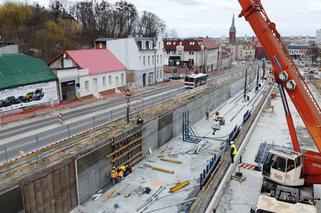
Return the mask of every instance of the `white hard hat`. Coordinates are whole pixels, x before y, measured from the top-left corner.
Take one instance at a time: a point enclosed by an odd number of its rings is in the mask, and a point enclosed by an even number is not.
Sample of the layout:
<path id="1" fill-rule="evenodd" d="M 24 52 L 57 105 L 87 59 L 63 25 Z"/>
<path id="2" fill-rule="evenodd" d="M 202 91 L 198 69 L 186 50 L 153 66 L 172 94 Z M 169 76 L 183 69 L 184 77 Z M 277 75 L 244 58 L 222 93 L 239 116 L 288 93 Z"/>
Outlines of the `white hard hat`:
<path id="1" fill-rule="evenodd" d="M 234 141 L 230 141 L 230 145 L 234 144 Z"/>

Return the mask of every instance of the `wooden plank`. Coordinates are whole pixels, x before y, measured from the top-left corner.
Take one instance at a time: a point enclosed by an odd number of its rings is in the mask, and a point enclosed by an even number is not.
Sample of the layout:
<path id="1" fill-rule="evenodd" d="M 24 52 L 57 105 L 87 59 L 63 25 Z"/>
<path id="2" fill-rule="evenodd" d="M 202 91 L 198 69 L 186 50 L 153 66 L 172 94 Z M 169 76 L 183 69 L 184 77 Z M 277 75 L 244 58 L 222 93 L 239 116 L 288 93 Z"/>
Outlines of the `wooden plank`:
<path id="1" fill-rule="evenodd" d="M 124 157 L 131 152 L 139 148 L 141 148 L 144 143 L 144 140 L 143 142 L 134 147 L 133 147 L 121 155 L 113 159 L 112 162 L 113 163 L 117 162 L 119 160 Z"/>
<path id="2" fill-rule="evenodd" d="M 64 213 L 67 213 L 68 211 L 68 205 L 67 201 L 68 203 L 67 197 L 68 197 L 66 180 L 65 174 L 66 166 L 65 166 L 60 169 L 59 170 L 59 179 L 60 177 L 59 181 L 61 186 L 61 195 L 60 195 L 62 198 L 62 209 Z"/>
<path id="3" fill-rule="evenodd" d="M 44 201 L 42 191 L 42 187 L 40 181 L 42 179 L 39 179 L 34 182 L 35 190 L 36 206 L 35 212 L 43 213 L 44 211 L 44 204 L 43 206 Z"/>
<path id="4" fill-rule="evenodd" d="M 149 168 L 151 168 L 153 170 L 162 172 L 172 174 L 174 174 L 174 171 L 167 169 L 159 167 L 156 167 L 149 164 L 144 164 L 144 167 Z"/>
<path id="5" fill-rule="evenodd" d="M 47 210 L 50 210 L 50 198 L 48 188 L 48 176 L 46 176 L 37 181 L 41 182 L 40 183 L 41 187 L 41 193 L 43 198 L 43 202 L 42 204 L 44 212 L 50 212 Z"/>
<path id="6" fill-rule="evenodd" d="M 177 164 L 182 164 L 182 161 L 174 160 L 172 159 L 160 158 L 161 161 L 164 161 Z"/>
<path id="7" fill-rule="evenodd" d="M 65 209 L 68 213 L 71 209 L 71 205 L 70 192 L 70 187 L 69 180 L 70 182 L 69 169 L 69 165 L 65 165 L 63 170 L 64 174 L 64 181 L 65 191 L 64 190 L 65 197 Z"/>
<path id="8" fill-rule="evenodd" d="M 76 183 L 77 185 L 76 176 L 75 171 L 76 173 L 75 167 L 75 163 L 73 162 L 69 164 L 69 184 L 70 192 L 69 194 L 71 202 L 71 209 L 72 209 L 77 206 L 77 190 Z"/>
<path id="9" fill-rule="evenodd" d="M 29 192 L 30 188 L 29 190 L 30 184 L 26 185 L 24 185 L 21 187 L 22 191 L 23 200 L 23 204 L 25 212 L 27 213 L 31 212 L 31 201 L 33 198 Z"/>
<path id="10" fill-rule="evenodd" d="M 101 202 L 105 202 L 113 196 L 115 192 L 115 190 L 111 189 L 108 190 L 108 191 L 103 194 L 100 200 Z"/>
<path id="11" fill-rule="evenodd" d="M 54 190 L 55 207 L 55 212 L 63 212 L 62 203 L 61 189 L 60 180 L 59 170 L 57 170 L 53 172 L 53 176 Z"/>
<path id="12" fill-rule="evenodd" d="M 136 142 L 140 140 L 143 140 L 144 138 L 142 136 L 134 140 L 127 144 L 128 145 L 122 146 L 122 147 L 107 155 L 106 157 L 109 158 L 120 152 Z"/>
<path id="13" fill-rule="evenodd" d="M 120 165 L 125 165 L 131 163 L 131 161 L 132 161 L 138 157 L 138 156 L 143 155 L 143 154 L 142 150 L 141 152 L 139 152 L 133 156 L 123 163 L 119 165 L 122 166 Z"/>
<path id="14" fill-rule="evenodd" d="M 48 176 L 48 184 L 47 188 L 49 192 L 49 209 L 48 211 L 52 213 L 55 213 L 55 201 L 54 194 L 53 181 L 53 177 L 52 173 L 49 173 Z"/>
<path id="15" fill-rule="evenodd" d="M 112 146 L 114 146 L 122 142 L 132 136 L 138 133 L 139 132 L 144 130 L 144 128 L 141 128 L 137 130 L 128 134 L 127 136 L 123 138 L 118 141 L 112 143 Z"/>
<path id="16" fill-rule="evenodd" d="M 173 193 L 187 186 L 188 184 L 189 186 L 190 181 L 188 180 L 177 184 L 169 189 L 169 192 L 172 193 Z"/>

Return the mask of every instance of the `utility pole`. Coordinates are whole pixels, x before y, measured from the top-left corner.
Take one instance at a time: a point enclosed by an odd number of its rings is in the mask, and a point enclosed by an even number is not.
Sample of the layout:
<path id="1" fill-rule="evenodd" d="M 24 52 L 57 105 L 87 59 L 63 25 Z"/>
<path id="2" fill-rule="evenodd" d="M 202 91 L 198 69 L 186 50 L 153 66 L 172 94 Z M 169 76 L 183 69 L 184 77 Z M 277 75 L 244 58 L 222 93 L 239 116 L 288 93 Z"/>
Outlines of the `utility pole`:
<path id="1" fill-rule="evenodd" d="M 243 95 L 244 101 L 246 101 L 246 97 L 247 83 L 247 69 L 246 67 L 245 73 L 245 77 L 244 90 L 244 94 Z"/>
<path id="2" fill-rule="evenodd" d="M 260 66 L 258 63 L 257 77 L 256 82 L 256 86 L 255 90 L 258 91 L 259 89 L 259 74 L 260 70 Z"/>
<path id="3" fill-rule="evenodd" d="M 155 45 L 154 56 L 154 62 L 153 60 L 154 64 L 154 72 L 155 80 L 155 84 L 157 84 L 157 77 L 156 73 L 157 69 L 156 66 L 157 68 L 156 59 L 157 54 L 155 53 L 157 53 L 157 49 L 155 48 L 157 48 Z"/>
<path id="4" fill-rule="evenodd" d="M 125 94 L 125 95 L 127 99 L 127 114 L 126 115 L 127 119 L 127 123 L 129 123 L 130 110 L 129 106 L 130 108 L 130 104 L 131 92 L 129 89 L 130 88 L 127 88 Z"/>
<path id="5" fill-rule="evenodd" d="M 262 68 L 263 70 L 263 74 L 262 79 L 266 78 L 265 77 L 265 67 L 266 69 L 265 64 L 265 58 L 263 58 Z"/>

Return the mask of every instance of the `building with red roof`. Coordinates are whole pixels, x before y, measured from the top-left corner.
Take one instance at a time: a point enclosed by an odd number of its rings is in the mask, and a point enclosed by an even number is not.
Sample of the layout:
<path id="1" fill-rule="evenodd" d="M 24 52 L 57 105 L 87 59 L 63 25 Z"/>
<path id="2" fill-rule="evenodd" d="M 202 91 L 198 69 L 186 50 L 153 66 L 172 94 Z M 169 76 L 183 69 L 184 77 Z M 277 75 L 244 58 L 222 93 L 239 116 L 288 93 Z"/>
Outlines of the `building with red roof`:
<path id="1" fill-rule="evenodd" d="M 208 38 L 192 38 L 184 39 L 172 38 L 164 39 L 164 53 L 165 51 L 164 60 L 164 65 L 167 66 L 166 72 L 172 73 L 178 70 L 186 69 L 186 73 L 195 72 L 201 72 L 205 73 L 213 71 L 217 69 L 218 59 L 218 51 L 219 47 L 212 39 Z"/>
<path id="2" fill-rule="evenodd" d="M 99 95 L 99 93 L 113 92 L 118 88 L 126 87 L 126 68 L 111 52 L 105 49 L 87 49 L 85 50 L 67 50 L 58 55 L 48 64 L 58 78 L 58 87 L 60 91 L 60 100 L 71 100 L 82 97 L 94 95 Z"/>
<path id="3" fill-rule="evenodd" d="M 255 59 L 262 60 L 260 59 L 267 58 L 264 50 L 260 42 L 258 40 L 257 43 L 255 47 Z"/>

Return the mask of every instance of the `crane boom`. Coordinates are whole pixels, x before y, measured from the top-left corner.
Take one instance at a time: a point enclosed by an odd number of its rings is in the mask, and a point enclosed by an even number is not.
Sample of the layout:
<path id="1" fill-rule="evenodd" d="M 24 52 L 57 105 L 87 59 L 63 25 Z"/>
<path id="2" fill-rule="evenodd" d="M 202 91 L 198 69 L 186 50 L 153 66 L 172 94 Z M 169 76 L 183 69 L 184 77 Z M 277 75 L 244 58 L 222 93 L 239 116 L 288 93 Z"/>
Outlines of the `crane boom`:
<path id="1" fill-rule="evenodd" d="M 251 26 L 259 41 L 262 45 L 268 58 L 272 62 L 276 82 L 280 84 L 287 92 L 309 132 L 317 148 L 321 153 L 321 110 L 304 80 L 290 56 L 288 54 L 286 49 L 282 43 L 280 35 L 276 29 L 276 25 L 270 21 L 260 1 L 261 0 L 239 0 L 243 10 L 240 15 L 240 17 L 244 16 Z M 297 141 L 293 141 L 295 136 L 295 132 L 291 132 L 291 127 L 289 126 L 291 136 L 295 151 L 299 151 Z M 291 116 L 287 116 L 288 125 L 289 124 L 293 123 Z"/>

